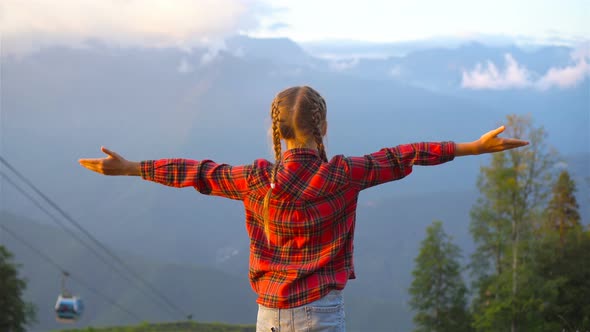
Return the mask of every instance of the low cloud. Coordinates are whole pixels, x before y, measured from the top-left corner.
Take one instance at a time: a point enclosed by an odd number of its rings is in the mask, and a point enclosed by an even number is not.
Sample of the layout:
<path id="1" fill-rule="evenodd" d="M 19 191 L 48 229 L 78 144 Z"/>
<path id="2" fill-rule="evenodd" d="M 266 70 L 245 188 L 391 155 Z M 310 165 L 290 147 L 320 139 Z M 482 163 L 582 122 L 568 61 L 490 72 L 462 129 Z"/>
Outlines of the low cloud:
<path id="1" fill-rule="evenodd" d="M 194 68 L 192 64 L 185 58 L 183 58 L 177 68 L 177 71 L 182 74 L 186 74 L 190 73 L 194 71 Z"/>
<path id="2" fill-rule="evenodd" d="M 590 67 L 586 61 L 583 60 L 574 65 L 562 68 L 551 68 L 543 78 L 537 82 L 540 89 L 547 89 L 552 87 L 567 88 L 575 86 L 584 80 L 586 76 L 590 76 Z"/>
<path id="3" fill-rule="evenodd" d="M 394 77 L 400 77 L 402 74 L 402 67 L 399 65 L 395 65 L 390 71 L 390 75 Z"/>
<path id="4" fill-rule="evenodd" d="M 564 67 L 556 67 L 550 68 L 543 76 L 535 75 L 521 65 L 509 54 L 505 55 L 505 69 L 498 69 L 496 65 L 488 60 L 486 67 L 478 63 L 474 69 L 470 71 L 463 71 L 461 84 L 463 88 L 474 89 L 493 89 L 497 90 L 515 88 L 534 88 L 542 90 L 546 90 L 552 88 L 570 88 L 576 86 L 584 81 L 588 77 L 590 77 L 590 46 L 585 46 L 575 51 L 571 54 L 572 64 Z M 533 78 L 538 76 L 538 80 Z"/>
<path id="5" fill-rule="evenodd" d="M 490 61 L 489 60 L 484 68 L 479 62 L 471 72 L 463 71 L 462 76 L 462 87 L 473 89 L 497 89 L 522 88 L 530 86 L 530 82 L 529 80 L 530 74 L 528 70 L 518 64 L 511 54 L 505 54 L 505 61 L 506 65 L 504 70 L 498 69 L 495 64 Z"/>
<path id="6" fill-rule="evenodd" d="M 339 72 L 349 70 L 357 66 L 359 62 L 359 58 L 354 58 L 352 59 L 347 59 L 333 60 L 330 64 L 330 68 L 335 71 Z"/>
<path id="7" fill-rule="evenodd" d="M 257 28 L 261 17 L 271 11 L 261 0 L 83 0 L 3 0 L 1 7 L 2 16 L 3 52 L 12 53 L 27 53 L 46 45 L 54 45 L 83 46 L 89 40 L 99 40 L 108 44 L 126 46 L 190 48 L 195 45 L 202 46 L 215 42 L 227 36 Z"/>
<path id="8" fill-rule="evenodd" d="M 575 64 L 561 68 L 551 68 L 537 83 L 537 87 L 544 90 L 552 87 L 565 88 L 569 88 L 577 85 L 583 81 L 586 77 L 590 77 L 590 66 L 588 63 L 590 60 L 590 47 L 585 47 L 574 52 L 571 56 Z"/>
<path id="9" fill-rule="evenodd" d="M 210 44 L 207 51 L 201 56 L 200 63 L 201 66 L 204 66 L 212 62 L 220 53 L 222 51 L 227 49 L 225 42 L 222 40 Z"/>

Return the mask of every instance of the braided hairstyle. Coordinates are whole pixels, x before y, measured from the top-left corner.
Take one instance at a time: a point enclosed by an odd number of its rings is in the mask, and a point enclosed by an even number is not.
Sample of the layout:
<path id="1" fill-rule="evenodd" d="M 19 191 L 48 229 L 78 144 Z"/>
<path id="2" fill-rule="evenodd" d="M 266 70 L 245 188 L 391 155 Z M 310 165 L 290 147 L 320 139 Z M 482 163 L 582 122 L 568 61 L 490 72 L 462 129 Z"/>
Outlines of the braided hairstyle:
<path id="1" fill-rule="evenodd" d="M 271 105 L 272 132 L 273 144 L 275 155 L 275 162 L 270 177 L 270 187 L 264 199 L 263 209 L 264 213 L 264 232 L 270 245 L 270 212 L 269 205 L 273 190 L 276 186 L 277 176 L 281 163 L 282 155 L 281 139 L 290 140 L 295 141 L 295 146 L 306 146 L 307 142 L 314 141 L 321 159 L 326 162 L 328 161 L 323 140 L 325 134 L 327 109 L 325 101 L 321 95 L 311 87 L 305 86 L 299 87 L 292 87 L 282 91 L 275 97 Z"/>

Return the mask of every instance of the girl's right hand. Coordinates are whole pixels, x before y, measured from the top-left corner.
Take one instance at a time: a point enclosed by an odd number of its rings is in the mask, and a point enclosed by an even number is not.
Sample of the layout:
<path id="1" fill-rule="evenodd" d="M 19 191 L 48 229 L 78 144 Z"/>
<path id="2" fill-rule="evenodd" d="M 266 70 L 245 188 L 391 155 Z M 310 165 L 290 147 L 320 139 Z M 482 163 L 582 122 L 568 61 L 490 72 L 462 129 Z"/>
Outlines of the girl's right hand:
<path id="1" fill-rule="evenodd" d="M 99 174 L 110 175 L 132 175 L 136 176 L 140 175 L 140 163 L 127 160 L 118 154 L 103 147 L 101 147 L 101 151 L 108 155 L 106 158 L 87 159 L 79 159 L 79 163 L 84 167 Z"/>

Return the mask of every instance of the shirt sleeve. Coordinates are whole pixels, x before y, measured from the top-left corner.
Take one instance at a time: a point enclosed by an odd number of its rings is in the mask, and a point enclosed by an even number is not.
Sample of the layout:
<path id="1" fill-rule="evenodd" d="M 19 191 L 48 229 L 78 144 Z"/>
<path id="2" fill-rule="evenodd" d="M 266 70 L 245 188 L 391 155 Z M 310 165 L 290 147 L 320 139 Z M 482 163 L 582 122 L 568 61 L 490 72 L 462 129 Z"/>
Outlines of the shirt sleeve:
<path id="1" fill-rule="evenodd" d="M 403 178 L 411 173 L 413 165 L 438 165 L 453 160 L 455 156 L 455 142 L 422 142 L 396 146 L 391 148 L 385 148 L 377 152 L 360 157 L 349 157 L 349 164 L 352 182 L 362 190 L 383 183 Z"/>
<path id="2" fill-rule="evenodd" d="M 203 194 L 220 196 L 238 200 L 242 199 L 249 189 L 248 178 L 253 165 L 233 166 L 225 164 L 218 164 L 210 160 L 203 160 L 199 161 L 195 160 L 175 158 L 175 159 L 148 160 L 140 162 L 141 168 L 141 175 L 143 179 L 168 186 L 180 188 L 192 186 L 198 191 Z"/>

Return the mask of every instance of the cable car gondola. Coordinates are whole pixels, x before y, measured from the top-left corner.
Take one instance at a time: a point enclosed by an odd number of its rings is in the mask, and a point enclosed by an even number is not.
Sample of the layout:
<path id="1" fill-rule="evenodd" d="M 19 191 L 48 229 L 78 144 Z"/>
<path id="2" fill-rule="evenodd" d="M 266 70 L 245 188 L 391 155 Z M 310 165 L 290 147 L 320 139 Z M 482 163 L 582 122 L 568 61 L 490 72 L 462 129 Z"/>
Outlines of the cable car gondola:
<path id="1" fill-rule="evenodd" d="M 62 292 L 58 297 L 55 305 L 56 319 L 58 322 L 65 323 L 72 323 L 78 320 L 81 316 L 84 310 L 84 306 L 81 298 L 77 296 L 73 296 L 65 287 L 65 281 L 69 274 L 69 273 L 63 270 L 62 283 Z"/>

